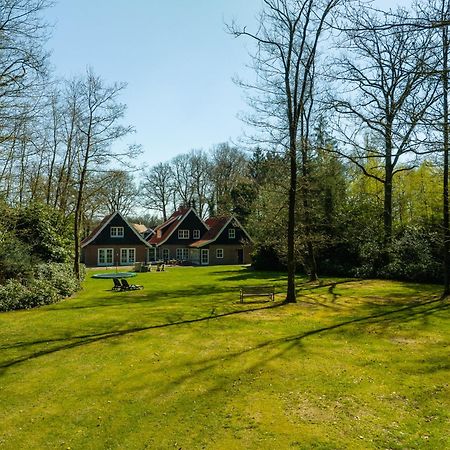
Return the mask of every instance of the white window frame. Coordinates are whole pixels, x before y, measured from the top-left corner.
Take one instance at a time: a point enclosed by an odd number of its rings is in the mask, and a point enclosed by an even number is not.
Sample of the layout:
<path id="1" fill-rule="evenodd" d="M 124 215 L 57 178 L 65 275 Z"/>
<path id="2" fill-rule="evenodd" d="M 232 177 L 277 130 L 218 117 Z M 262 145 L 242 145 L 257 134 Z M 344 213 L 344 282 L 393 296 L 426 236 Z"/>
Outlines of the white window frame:
<path id="1" fill-rule="evenodd" d="M 228 231 L 228 239 L 236 239 L 236 230 L 233 228 L 229 228 Z"/>
<path id="2" fill-rule="evenodd" d="M 200 230 L 196 229 L 194 230 L 193 231 L 193 239 L 200 239 Z"/>
<path id="3" fill-rule="evenodd" d="M 97 265 L 100 266 L 112 266 L 114 263 L 114 249 L 112 248 L 98 248 L 97 257 Z M 103 262 L 100 261 L 101 258 L 101 254 L 103 254 Z M 108 260 L 108 253 L 110 253 L 110 257 Z"/>
<path id="4" fill-rule="evenodd" d="M 217 248 L 216 251 L 216 258 L 219 259 L 223 259 L 224 257 L 224 249 L 222 248 Z"/>
<path id="5" fill-rule="evenodd" d="M 166 248 L 163 248 L 162 251 L 162 259 L 165 261 L 170 259 L 170 249 Z"/>
<path id="6" fill-rule="evenodd" d="M 201 265 L 208 265 L 209 263 L 209 249 L 201 249 L 201 254 L 200 259 Z"/>
<path id="7" fill-rule="evenodd" d="M 123 265 L 127 265 L 134 264 L 136 261 L 136 249 L 134 248 L 121 248 L 120 251 L 120 264 Z M 124 259 L 124 255 L 125 253 L 125 257 Z"/>
<path id="8" fill-rule="evenodd" d="M 190 234 L 190 230 L 183 229 L 179 229 L 178 232 L 178 239 L 189 239 Z"/>
<path id="9" fill-rule="evenodd" d="M 118 226 L 111 226 L 110 229 L 110 237 L 115 238 L 123 238 L 124 236 L 124 227 Z"/>
<path id="10" fill-rule="evenodd" d="M 176 251 L 176 259 L 182 261 L 188 261 L 189 259 L 189 249 L 187 248 L 177 248 Z"/>

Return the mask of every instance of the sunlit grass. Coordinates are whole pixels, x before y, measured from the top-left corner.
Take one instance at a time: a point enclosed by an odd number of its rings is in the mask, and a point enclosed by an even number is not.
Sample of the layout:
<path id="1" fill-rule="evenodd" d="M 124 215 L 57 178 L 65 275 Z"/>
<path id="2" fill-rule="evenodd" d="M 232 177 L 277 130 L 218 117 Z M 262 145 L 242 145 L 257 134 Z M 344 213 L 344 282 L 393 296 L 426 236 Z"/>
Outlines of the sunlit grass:
<path id="1" fill-rule="evenodd" d="M 112 292 L 112 280 L 87 278 L 83 292 L 58 304 L 30 311 L 0 314 L 0 448 L 11 449 L 109 449 L 222 448 L 226 449 L 343 448 L 449 448 L 449 303 L 439 299 L 440 287 L 393 282 L 325 279 L 318 285 L 298 280 L 299 304 L 282 305 L 286 280 L 284 274 L 256 272 L 237 267 L 170 268 L 165 272 L 140 274 L 132 281 L 145 286 L 143 291 Z M 239 285 L 276 284 L 278 295 L 275 303 L 255 299 L 239 304 Z"/>

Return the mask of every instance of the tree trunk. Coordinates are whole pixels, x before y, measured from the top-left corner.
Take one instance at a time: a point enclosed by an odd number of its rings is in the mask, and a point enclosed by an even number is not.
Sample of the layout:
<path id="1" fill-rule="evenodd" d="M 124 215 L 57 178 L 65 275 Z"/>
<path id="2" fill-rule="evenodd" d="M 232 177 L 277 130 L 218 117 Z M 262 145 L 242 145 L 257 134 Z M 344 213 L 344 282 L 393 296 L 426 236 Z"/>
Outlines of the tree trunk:
<path id="1" fill-rule="evenodd" d="M 444 237 L 444 296 L 450 295 L 450 226 L 449 203 L 449 111 L 448 98 L 449 90 L 448 57 L 449 49 L 448 26 L 445 26 L 442 31 L 443 49 L 443 69 L 442 73 L 443 93 L 443 150 L 444 154 L 443 195 L 443 215 Z"/>
<path id="2" fill-rule="evenodd" d="M 312 226 L 310 206 L 310 200 L 309 177 L 308 144 L 304 138 L 302 138 L 302 187 L 304 223 L 305 227 L 305 234 L 307 253 L 306 262 L 307 260 L 307 269 L 309 281 L 318 281 L 317 266 L 315 255 L 315 251 L 312 239 Z"/>
<path id="3" fill-rule="evenodd" d="M 386 171 L 386 176 L 384 186 L 384 207 L 383 212 L 384 234 L 384 250 L 387 252 L 392 241 L 392 194 L 393 188 L 392 177 L 392 173 Z"/>
<path id="4" fill-rule="evenodd" d="M 392 162 L 392 153 L 393 149 L 392 136 L 392 122 L 390 122 L 389 114 L 387 114 L 388 118 L 388 123 L 386 127 L 385 144 L 385 163 L 384 194 L 383 216 L 384 232 L 384 239 L 383 244 L 384 262 L 385 264 L 389 263 L 390 258 L 389 257 L 390 248 L 392 241 L 392 204 L 393 182 L 393 172 L 394 168 Z"/>
<path id="5" fill-rule="evenodd" d="M 92 120 L 92 116 L 90 116 L 89 127 L 88 125 L 87 141 L 85 151 L 84 159 L 79 181 L 77 198 L 74 215 L 74 256 L 75 254 L 74 263 L 74 273 L 79 280 L 80 278 L 80 263 L 81 257 L 80 235 L 81 221 L 83 212 L 82 208 L 83 204 L 83 198 L 85 182 L 88 166 L 90 156 L 91 144 Z"/>
<path id="6" fill-rule="evenodd" d="M 288 277 L 286 303 L 296 303 L 296 294 L 295 275 L 296 271 L 295 250 L 295 220 L 296 198 L 297 172 L 297 161 L 295 137 L 291 137 L 290 150 L 290 181 L 289 198 L 288 213 L 287 260 Z"/>

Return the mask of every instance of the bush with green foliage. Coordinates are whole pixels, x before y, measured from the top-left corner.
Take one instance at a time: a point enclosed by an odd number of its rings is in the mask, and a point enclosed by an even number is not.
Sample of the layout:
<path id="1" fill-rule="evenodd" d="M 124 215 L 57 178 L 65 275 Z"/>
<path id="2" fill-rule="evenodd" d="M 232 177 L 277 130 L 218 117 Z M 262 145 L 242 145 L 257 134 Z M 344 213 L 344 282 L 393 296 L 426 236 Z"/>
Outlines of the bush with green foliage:
<path id="1" fill-rule="evenodd" d="M 80 288 L 78 280 L 74 277 L 71 265 L 60 263 L 41 263 L 35 267 L 35 279 L 46 281 L 52 284 L 52 285 L 56 290 L 59 296 L 64 297 L 70 296 Z"/>
<path id="2" fill-rule="evenodd" d="M 260 270 L 284 270 L 285 266 L 280 259 L 274 247 L 261 245 L 256 247 L 256 248 L 252 254 L 252 258 L 253 262 L 252 265 L 255 269 Z"/>
<path id="3" fill-rule="evenodd" d="M 13 278 L 20 280 L 32 278 L 33 272 L 33 266 L 37 259 L 33 254 L 29 245 L 18 239 L 11 231 L 0 231 L 0 283 L 3 283 L 7 280 Z"/>
<path id="4" fill-rule="evenodd" d="M 437 231 L 415 226 L 411 226 L 406 228 L 396 236 L 391 247 L 389 263 L 378 271 L 378 276 L 382 278 L 424 282 L 442 282 L 442 258 L 440 258 L 440 252 L 442 247 L 441 236 Z"/>
<path id="5" fill-rule="evenodd" d="M 22 284 L 19 280 L 9 279 L 5 284 L 0 286 L 0 310 L 5 311 L 21 309 L 28 309 L 39 306 L 56 302 L 59 298 L 57 291 L 50 283 L 44 280 L 32 280 L 28 285 Z"/>
<path id="6" fill-rule="evenodd" d="M 56 302 L 62 298 L 69 296 L 79 289 L 79 283 L 73 273 L 71 262 L 72 258 L 71 229 L 66 220 L 60 213 L 47 205 L 35 204 L 15 209 L 1 202 L 0 207 L 0 311 L 20 309 L 27 309 Z"/>
<path id="7" fill-rule="evenodd" d="M 79 284 L 73 274 L 71 266 L 67 264 L 57 263 L 41 263 L 34 267 L 34 276 L 28 280 L 9 279 L 2 285 L 0 285 L 0 311 L 4 311 L 22 309 L 28 309 L 57 302 L 62 298 L 68 297 L 79 289 Z"/>
<path id="8" fill-rule="evenodd" d="M 37 203 L 18 209 L 16 212 L 15 232 L 19 239 L 31 247 L 32 253 L 44 261 L 65 262 L 71 260 L 73 253 L 71 222 L 59 212 L 47 205 Z"/>

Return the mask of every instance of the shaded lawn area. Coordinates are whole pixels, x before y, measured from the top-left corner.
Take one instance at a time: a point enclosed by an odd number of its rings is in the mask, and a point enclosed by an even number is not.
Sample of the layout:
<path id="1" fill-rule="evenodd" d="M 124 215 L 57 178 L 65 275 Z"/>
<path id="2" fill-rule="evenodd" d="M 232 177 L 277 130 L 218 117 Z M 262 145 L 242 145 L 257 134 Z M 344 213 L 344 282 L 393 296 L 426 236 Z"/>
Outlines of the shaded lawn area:
<path id="1" fill-rule="evenodd" d="M 450 449 L 449 433 L 450 327 L 449 301 L 439 299 L 440 287 L 395 282 L 323 279 L 321 285 L 299 281 L 299 304 L 281 305 L 286 281 L 285 274 L 254 272 L 239 266 L 193 268 L 170 268 L 164 273 L 141 273 L 131 281 L 146 286 L 143 291 L 111 292 L 112 280 L 87 278 L 83 292 L 60 303 L 33 310 L 0 314 L 0 448 L 11 449 L 168 449 L 239 449 L 308 448 L 336 449 L 401 448 Z M 276 284 L 277 302 L 254 299 L 239 305 L 239 285 Z"/>

